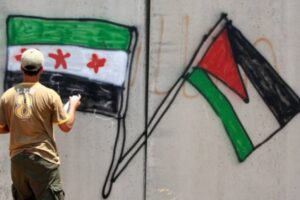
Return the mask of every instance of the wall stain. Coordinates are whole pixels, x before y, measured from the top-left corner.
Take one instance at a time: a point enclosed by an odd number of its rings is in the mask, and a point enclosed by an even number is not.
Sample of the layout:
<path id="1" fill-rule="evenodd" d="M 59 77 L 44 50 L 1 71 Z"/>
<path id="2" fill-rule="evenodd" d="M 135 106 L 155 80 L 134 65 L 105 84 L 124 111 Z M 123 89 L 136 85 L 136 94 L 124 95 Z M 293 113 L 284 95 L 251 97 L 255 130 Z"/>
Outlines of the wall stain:
<path id="1" fill-rule="evenodd" d="M 130 86 L 133 86 L 134 85 L 136 81 L 137 73 L 139 66 L 140 61 L 141 49 L 141 45 L 138 45 L 137 49 L 136 50 L 136 60 L 134 61 L 133 70 L 134 68 L 133 73 L 133 75 L 131 79 Z"/>
<path id="2" fill-rule="evenodd" d="M 259 43 L 263 43 L 267 44 L 267 45 L 270 49 L 271 50 L 271 54 L 273 61 L 272 63 L 274 67 L 276 70 L 277 72 L 279 69 L 277 59 L 277 57 L 273 46 L 271 41 L 267 38 L 265 37 L 261 37 L 259 38 L 255 41 L 253 45 L 256 47 L 257 47 Z"/>
<path id="3" fill-rule="evenodd" d="M 171 190 L 163 188 L 158 188 L 160 189 L 156 189 L 160 192 L 159 193 L 163 194 L 169 198 L 171 199 L 169 200 L 178 200 L 178 199 Z"/>
<path id="4" fill-rule="evenodd" d="M 161 50 L 162 44 L 164 33 L 164 22 L 165 24 L 164 18 L 162 15 L 160 18 L 160 27 L 159 44 L 157 56 L 157 61 L 154 74 L 154 91 L 150 90 L 150 92 L 152 92 L 157 95 L 166 95 L 168 91 L 169 90 L 164 91 L 160 91 L 157 86 L 158 79 L 160 72 L 160 68 Z"/>
<path id="5" fill-rule="evenodd" d="M 158 81 L 158 77 L 160 76 L 160 66 L 162 42 L 163 42 L 165 25 L 165 21 L 163 16 L 161 16 L 160 19 L 160 28 L 159 45 L 158 49 L 156 65 L 154 75 L 154 91 L 150 91 L 153 92 L 155 94 L 160 96 L 165 95 L 167 94 L 168 90 L 164 91 L 160 90 L 157 85 Z M 184 28 L 183 26 L 184 38 L 184 60 L 187 60 L 188 56 L 187 54 L 188 52 L 188 39 L 189 32 L 190 18 L 188 15 L 184 15 L 186 16 L 183 16 Z M 199 96 L 199 93 L 197 93 L 193 95 L 189 95 L 186 90 L 186 86 L 184 86 L 183 89 L 183 96 L 188 99 L 191 99 L 196 97 Z"/>
<path id="6" fill-rule="evenodd" d="M 186 14 L 183 18 L 184 30 L 184 62 L 188 60 L 188 54 L 187 56 L 188 49 L 189 33 L 190 17 L 187 15 Z M 186 90 L 186 83 L 183 87 L 183 96 L 188 99 L 192 99 L 200 95 L 197 91 L 197 93 L 193 95 L 189 95 Z"/>

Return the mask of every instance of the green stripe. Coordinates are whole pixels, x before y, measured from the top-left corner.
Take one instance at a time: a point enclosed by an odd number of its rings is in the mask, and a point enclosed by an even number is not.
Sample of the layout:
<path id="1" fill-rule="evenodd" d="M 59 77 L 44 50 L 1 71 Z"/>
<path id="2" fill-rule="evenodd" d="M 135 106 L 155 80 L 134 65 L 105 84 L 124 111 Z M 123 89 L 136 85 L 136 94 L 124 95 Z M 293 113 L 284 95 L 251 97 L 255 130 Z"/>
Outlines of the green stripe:
<path id="1" fill-rule="evenodd" d="M 28 45 L 32 44 L 67 45 L 73 45 L 99 49 L 128 50 L 131 40 L 131 35 L 129 29 L 123 26 L 103 21 L 89 20 L 69 20 L 47 19 L 36 18 L 20 17 L 9 17 L 7 21 L 8 35 L 8 45 Z"/>
<path id="2" fill-rule="evenodd" d="M 254 150 L 253 145 L 246 132 L 243 126 L 239 120 L 229 101 L 227 99 L 219 90 L 210 79 L 205 71 L 204 71 L 199 68 L 194 68 L 193 72 L 187 76 L 187 80 L 205 97 L 212 107 L 221 120 L 232 143 L 240 161 L 244 161 L 249 154 Z"/>

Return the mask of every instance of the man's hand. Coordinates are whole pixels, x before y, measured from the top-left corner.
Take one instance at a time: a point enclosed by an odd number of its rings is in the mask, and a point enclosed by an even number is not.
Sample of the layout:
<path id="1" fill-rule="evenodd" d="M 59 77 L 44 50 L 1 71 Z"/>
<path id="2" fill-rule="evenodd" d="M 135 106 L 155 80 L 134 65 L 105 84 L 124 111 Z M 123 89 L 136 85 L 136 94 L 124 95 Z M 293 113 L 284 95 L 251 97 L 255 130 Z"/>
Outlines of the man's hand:
<path id="1" fill-rule="evenodd" d="M 62 131 L 67 132 L 68 132 L 72 129 L 75 119 L 75 113 L 78 107 L 80 106 L 81 102 L 81 95 L 74 95 L 70 97 L 69 98 L 69 106 L 70 106 L 68 110 L 69 119 L 68 121 L 64 123 L 59 125 L 59 127 Z"/>
<path id="2" fill-rule="evenodd" d="M 74 95 L 69 97 L 70 107 L 70 111 L 73 107 L 73 109 L 77 110 L 78 106 L 79 107 L 81 103 L 80 99 L 81 101 L 81 96 L 80 94 L 78 95 Z"/>
<path id="3" fill-rule="evenodd" d="M 7 125 L 3 126 L 0 126 L 0 134 L 5 134 L 9 133 L 9 129 Z"/>

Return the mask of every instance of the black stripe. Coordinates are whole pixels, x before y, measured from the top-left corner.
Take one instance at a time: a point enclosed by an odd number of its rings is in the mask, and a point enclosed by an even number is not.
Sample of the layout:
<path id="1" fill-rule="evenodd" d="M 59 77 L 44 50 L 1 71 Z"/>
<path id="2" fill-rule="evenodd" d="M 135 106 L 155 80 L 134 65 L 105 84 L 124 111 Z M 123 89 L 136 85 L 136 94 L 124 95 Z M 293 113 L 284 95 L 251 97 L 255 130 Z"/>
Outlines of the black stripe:
<path id="1" fill-rule="evenodd" d="M 292 118 L 299 112 L 300 102 L 299 98 L 297 95 L 279 75 L 270 64 L 255 48 L 242 34 L 240 31 L 230 24 L 228 24 L 228 31 L 230 42 L 231 43 L 236 61 L 243 69 L 247 76 L 266 104 L 272 112 L 275 117 L 280 125 L 283 126 L 287 124 L 291 118 Z"/>
<path id="2" fill-rule="evenodd" d="M 63 102 L 67 102 L 71 95 L 81 94 L 82 98 L 81 100 L 81 104 L 78 110 L 84 112 L 88 112 L 92 113 L 103 114 L 110 117 L 117 117 L 120 110 L 121 96 L 123 89 L 119 87 L 109 84 L 101 83 L 103 82 L 92 81 L 86 78 L 60 73 L 53 73 L 44 71 L 42 74 L 40 80 L 41 83 L 46 86 L 53 89 L 59 93 L 61 97 Z M 22 76 L 21 72 L 15 72 L 7 71 L 6 74 L 5 89 L 7 89 L 18 83 L 22 82 Z"/>

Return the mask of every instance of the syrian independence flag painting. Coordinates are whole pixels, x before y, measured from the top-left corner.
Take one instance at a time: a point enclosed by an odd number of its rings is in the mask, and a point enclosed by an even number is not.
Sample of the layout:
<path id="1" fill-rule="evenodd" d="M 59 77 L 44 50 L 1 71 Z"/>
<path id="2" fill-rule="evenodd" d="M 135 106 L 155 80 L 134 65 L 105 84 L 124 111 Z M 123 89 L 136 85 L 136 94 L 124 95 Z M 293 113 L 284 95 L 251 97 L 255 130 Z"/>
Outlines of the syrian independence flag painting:
<path id="1" fill-rule="evenodd" d="M 226 23 L 223 23 L 215 35 L 213 40 L 202 57 L 194 62 L 195 66 L 190 73 L 186 76 L 186 80 L 194 86 L 203 96 L 209 103 L 221 121 L 237 154 L 239 161 L 243 161 L 255 150 L 271 138 L 284 127 L 293 117 L 299 113 L 300 100 L 298 96 L 280 76 L 270 64 L 232 23 L 226 19 Z"/>
<path id="2" fill-rule="evenodd" d="M 136 28 L 105 21 L 92 19 L 53 19 L 18 16 L 9 16 L 7 20 L 7 64 L 5 80 L 5 90 L 17 83 L 22 81 L 20 66 L 21 53 L 30 48 L 36 48 L 43 52 L 45 58 L 44 71 L 41 77 L 41 83 L 57 91 L 61 96 L 65 103 L 70 95 L 81 94 L 82 98 L 81 111 L 97 113 L 112 117 L 119 117 L 124 112 L 124 108 L 123 104 L 126 99 L 128 89 L 127 85 L 129 77 L 132 58 L 136 42 Z"/>

